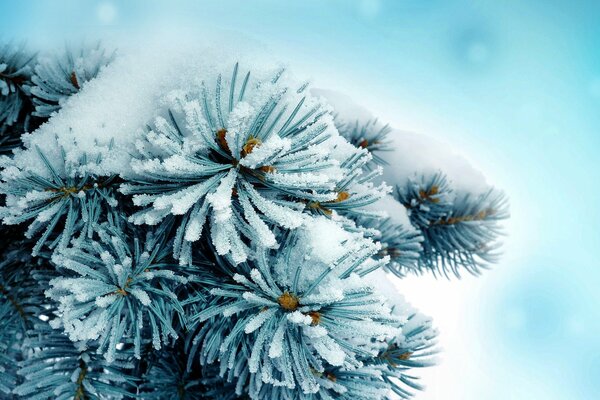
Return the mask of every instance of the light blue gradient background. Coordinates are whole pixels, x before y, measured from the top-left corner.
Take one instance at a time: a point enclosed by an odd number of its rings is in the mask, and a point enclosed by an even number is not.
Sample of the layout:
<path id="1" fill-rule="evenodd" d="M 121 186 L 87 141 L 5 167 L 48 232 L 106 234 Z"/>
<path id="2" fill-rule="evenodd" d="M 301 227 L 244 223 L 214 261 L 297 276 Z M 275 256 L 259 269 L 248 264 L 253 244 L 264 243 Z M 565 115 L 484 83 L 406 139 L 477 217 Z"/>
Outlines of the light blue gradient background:
<path id="1" fill-rule="evenodd" d="M 597 254 L 600 249 L 600 162 L 600 1 L 443 1 L 439 0 L 355 1 L 122 1 L 22 1 L 0 0 L 0 38 L 25 39 L 34 46 L 101 37 L 124 37 L 184 29 L 200 32 L 236 31 L 269 45 L 276 53 L 292 60 L 295 71 L 313 76 L 316 84 L 342 90 L 395 126 L 443 138 L 485 172 L 489 180 L 506 191 L 511 199 L 511 216 L 503 261 L 479 279 L 467 277 L 459 282 L 436 282 L 430 279 L 400 282 L 410 300 L 442 323 L 443 364 L 425 376 L 430 390 L 417 399 L 600 399 L 600 267 Z"/>

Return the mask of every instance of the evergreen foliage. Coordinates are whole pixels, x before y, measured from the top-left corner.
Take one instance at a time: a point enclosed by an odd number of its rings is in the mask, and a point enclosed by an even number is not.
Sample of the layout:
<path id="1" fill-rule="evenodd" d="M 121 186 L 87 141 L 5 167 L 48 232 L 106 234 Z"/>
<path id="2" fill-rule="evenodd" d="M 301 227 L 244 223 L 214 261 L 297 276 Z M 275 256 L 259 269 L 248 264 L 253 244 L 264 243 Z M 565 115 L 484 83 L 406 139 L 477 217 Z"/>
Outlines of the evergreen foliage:
<path id="1" fill-rule="evenodd" d="M 0 44 L 0 154 L 6 152 L 19 145 L 21 134 L 28 130 L 32 106 L 30 96 L 32 65 L 35 59 L 35 55 L 28 52 L 23 45 L 17 46 L 11 43 Z"/>
<path id="2" fill-rule="evenodd" d="M 423 238 L 420 232 L 416 229 L 412 227 L 406 227 L 400 224 L 396 223 L 390 218 L 371 218 L 359 217 L 356 224 L 363 229 L 365 234 L 381 244 L 381 249 L 373 256 L 377 259 L 382 259 L 389 256 L 389 263 L 384 266 L 386 270 L 400 277 L 404 276 L 409 272 L 413 272 L 418 271 L 421 254 L 423 250 L 422 246 Z"/>
<path id="3" fill-rule="evenodd" d="M 33 255 L 37 255 L 44 244 L 51 242 L 50 247 L 65 248 L 75 233 L 80 232 L 88 238 L 92 238 L 92 228 L 103 214 L 111 213 L 117 202 L 112 185 L 115 177 L 98 177 L 88 173 L 78 174 L 78 168 L 87 164 L 86 154 L 76 163 L 68 163 L 64 149 L 60 149 L 61 166 L 54 166 L 40 148 L 36 146 L 36 151 L 45 168 L 39 173 L 28 170 L 26 166 L 6 166 L 4 172 L 4 181 L 0 185 L 0 193 L 6 195 L 6 205 L 0 208 L 0 215 L 3 219 L 3 223 L 9 225 L 19 224 L 33 219 L 25 235 L 30 238 L 42 232 L 32 251 Z M 52 235 L 60 225 L 63 230 L 59 235 Z M 99 157 L 94 163 L 101 162 Z"/>
<path id="4" fill-rule="evenodd" d="M 305 96 L 306 85 L 296 88 L 287 87 L 281 80 L 284 71 L 278 71 L 271 79 L 252 83 L 249 71 L 240 80 L 236 63 L 230 79 L 226 80 L 219 74 L 213 91 L 204 84 L 199 93 L 175 94 L 166 118 L 158 117 L 138 145 L 142 155 L 133 162 L 134 171 L 141 177 L 121 186 L 121 192 L 133 195 L 134 204 L 145 208 L 132 216 L 131 221 L 137 224 L 157 224 L 168 215 L 182 215 L 181 226 L 175 245 L 175 256 L 184 264 L 191 262 L 191 244 L 200 239 L 202 225 L 209 219 L 211 237 L 219 255 L 231 254 L 236 263 L 247 260 L 252 244 L 273 248 L 278 244 L 269 224 L 291 229 L 299 227 L 305 219 L 304 212 L 330 215 L 333 211 L 350 213 L 379 199 L 388 190 L 384 186 L 374 187 L 369 181 L 376 173 L 364 174 L 361 168 L 369 161 L 368 153 L 353 147 L 339 160 L 334 157 L 335 150 L 345 144 L 334 142 L 336 132 L 327 109 Z"/>
<path id="5" fill-rule="evenodd" d="M 390 280 L 427 272 L 447 276 L 465 270 L 475 274 L 496 260 L 501 221 L 508 216 L 505 196 L 493 189 L 483 193 L 456 192 L 442 173 L 420 176 L 394 188 L 395 204 L 408 212 L 408 222 L 382 211 L 380 202 L 392 189 L 378 179 L 385 165 L 378 152 L 393 150 L 388 139 L 392 129 L 375 121 L 346 123 L 334 118 L 336 110 L 310 95 L 307 84 L 297 84 L 285 70 L 243 72 L 238 64 L 218 68 L 185 87 L 170 88 L 158 104 L 154 118 L 134 133 L 123 164 L 108 173 L 103 162 L 117 163 L 115 138 L 95 137 L 83 143 L 52 131 L 41 146 L 35 139 L 40 123 L 56 121 L 68 97 L 76 94 L 68 109 L 98 83 L 116 56 L 99 46 L 47 56 L 30 54 L 22 47 L 0 46 L 0 237 L 0 397 L 10 399 L 277 399 L 304 400 L 408 398 L 423 387 L 415 370 L 435 364 L 437 332 L 431 321 L 397 297 L 386 297 L 372 274 L 383 269 Z"/>
<path id="6" fill-rule="evenodd" d="M 200 369 L 187 369 L 186 356 L 180 348 L 175 347 L 173 348 L 167 348 L 161 351 L 156 351 L 151 354 L 148 364 L 143 383 L 140 387 L 141 397 L 147 399 L 162 399 L 175 398 L 184 400 L 197 400 L 206 398 L 204 390 L 205 384 L 201 378 Z"/>
<path id="7" fill-rule="evenodd" d="M 127 235 L 116 225 L 98 228 L 99 241 L 77 241 L 75 247 L 56 252 L 52 259 L 61 276 L 50 280 L 46 296 L 58 304 L 58 316 L 50 325 L 62 328 L 73 342 L 99 340 L 98 352 L 103 352 L 108 362 L 114 361 L 117 345 L 127 338 L 133 339 L 135 358 L 141 358 L 141 343 L 145 336 L 152 338 L 154 348 L 158 350 L 170 337 L 177 339 L 177 334 L 173 326 L 177 314 L 180 321 L 183 317 L 183 310 L 173 290 L 178 285 L 186 283 L 187 279 L 175 273 L 167 256 L 170 250 L 166 245 L 164 237 L 155 238 L 150 235 L 145 244 L 134 233 Z"/>
<path id="8" fill-rule="evenodd" d="M 337 128 L 342 136 L 343 136 L 356 147 L 367 149 L 372 155 L 373 161 L 379 165 L 386 165 L 385 161 L 378 153 L 384 151 L 391 151 L 393 150 L 387 138 L 391 131 L 390 125 L 381 125 L 376 119 L 369 120 L 363 123 L 358 120 L 352 123 L 341 121 L 337 117 L 335 123 Z"/>
<path id="9" fill-rule="evenodd" d="M 233 273 L 225 284 L 221 281 L 209 293 L 216 301 L 201 299 L 202 311 L 190 317 L 192 322 L 204 322 L 213 317 L 210 325 L 205 325 L 194 340 L 198 344 L 202 341 L 203 354 L 212 354 L 211 358 L 203 358 L 203 364 L 219 361 L 221 372 L 230 371 L 229 377 L 239 379 L 240 363 L 248 368 L 241 371 L 250 382 L 248 390 L 251 398 L 259 398 L 264 383 L 299 390 L 305 393 L 316 393 L 320 387 L 315 374 L 324 373 L 326 366 L 353 369 L 361 365 L 360 357 L 376 355 L 379 342 L 395 334 L 395 320 L 383 302 L 360 277 L 379 265 L 367 258 L 375 251 L 374 246 L 355 252 L 344 253 L 331 265 L 320 264 L 313 259 L 307 260 L 296 252 L 291 238 L 275 252 L 260 251 L 253 263 L 243 263 L 235 267 L 231 265 L 222 266 L 224 276 Z M 205 288 L 214 283 L 212 279 L 202 283 Z"/>
<path id="10" fill-rule="evenodd" d="M 48 57 L 38 60 L 31 81 L 33 85 L 31 89 L 35 111 L 33 115 L 41 117 L 48 117 L 54 112 L 59 110 L 61 104 L 65 99 L 81 90 L 85 83 L 93 79 L 100 73 L 101 69 L 107 65 L 113 60 L 115 53 L 109 53 L 99 43 L 94 47 L 82 46 L 77 52 L 67 48 L 59 57 L 53 58 Z"/>
<path id="11" fill-rule="evenodd" d="M 407 208 L 411 222 L 424 235 L 423 250 L 418 262 L 418 269 L 431 271 L 447 276 L 451 273 L 458 277 L 462 268 L 475 275 L 488 265 L 497 261 L 499 245 L 498 236 L 502 233 L 500 222 L 508 217 L 507 202 L 504 194 L 492 188 L 482 194 L 456 193 L 442 172 L 410 180 L 406 185 L 397 187 L 394 197 Z"/>
<path id="12" fill-rule="evenodd" d="M 15 388 L 13 392 L 20 397 L 34 400 L 57 399 L 115 399 L 130 398 L 135 392 L 126 389 L 135 388 L 135 380 L 126 373 L 133 367 L 133 363 L 125 356 L 120 356 L 109 364 L 100 356 L 77 343 L 72 342 L 68 337 L 53 329 L 47 323 L 37 323 L 35 327 L 35 335 L 31 335 L 25 345 L 30 352 L 17 373 L 23 378 L 23 382 Z"/>
<path id="13" fill-rule="evenodd" d="M 13 126 L 20 118 L 23 110 L 26 106 L 30 94 L 32 70 L 31 64 L 36 55 L 30 54 L 24 50 L 23 46 L 15 46 L 11 43 L 7 43 L 0 47 L 0 123 L 3 126 Z"/>

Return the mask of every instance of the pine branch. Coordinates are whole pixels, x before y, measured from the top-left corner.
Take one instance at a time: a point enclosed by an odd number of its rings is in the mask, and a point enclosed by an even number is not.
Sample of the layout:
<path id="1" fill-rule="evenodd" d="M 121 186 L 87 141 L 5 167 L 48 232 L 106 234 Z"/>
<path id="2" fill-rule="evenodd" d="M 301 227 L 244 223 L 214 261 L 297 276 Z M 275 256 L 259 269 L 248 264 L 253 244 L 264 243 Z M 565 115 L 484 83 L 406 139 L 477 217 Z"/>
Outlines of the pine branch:
<path id="1" fill-rule="evenodd" d="M 162 344 L 168 343 L 169 337 L 175 339 L 179 336 L 173 326 L 175 314 L 183 314 L 183 310 L 173 289 L 179 285 L 186 283 L 187 279 L 175 273 L 168 256 L 170 249 L 166 238 L 162 235 L 148 237 L 144 246 L 137 238 L 127 237 L 117 226 L 98 227 L 99 241 L 82 242 L 56 253 L 52 259 L 62 276 L 51 280 L 46 295 L 58 304 L 58 316 L 53 322 L 54 326 L 63 328 L 73 342 L 99 340 L 98 352 L 103 353 L 107 361 L 112 362 L 116 356 L 118 344 L 127 339 L 133 340 L 135 357 L 140 359 L 142 341 L 151 338 L 155 349 L 160 349 Z"/>
<path id="2" fill-rule="evenodd" d="M 40 148 L 36 146 L 36 151 L 46 169 L 42 175 L 22 167 L 18 174 L 12 173 L 5 176 L 0 189 L 0 193 L 6 195 L 6 205 L 0 208 L 0 216 L 5 224 L 14 225 L 33 219 L 26 233 L 26 237 L 32 237 L 42 232 L 34 246 L 32 254 L 37 255 L 42 250 L 42 246 L 47 245 L 51 248 L 64 249 L 78 232 L 81 238 L 86 237 L 91 238 L 94 226 L 107 215 L 115 212 L 114 208 L 118 203 L 114 194 L 115 176 L 105 177 L 88 174 L 80 175 L 79 168 L 84 167 L 89 163 L 85 153 L 76 165 L 67 162 L 65 151 L 61 147 L 59 165 L 54 165 Z M 97 164 L 101 161 L 99 157 L 91 163 Z M 61 225 L 62 232 L 55 234 Z"/>
<path id="3" fill-rule="evenodd" d="M 384 268 L 388 271 L 399 277 L 403 277 L 410 273 L 418 272 L 419 266 L 419 260 L 423 250 L 422 246 L 423 238 L 418 230 L 405 227 L 399 224 L 395 223 L 389 218 L 374 218 L 360 217 L 356 219 L 356 224 L 365 231 L 365 235 L 380 243 L 382 248 L 375 256 L 376 259 L 382 259 L 388 256 L 390 261 Z"/>
<path id="4" fill-rule="evenodd" d="M 0 46 L 0 126 L 4 127 L 6 125 L 11 126 L 17 122 L 21 117 L 23 108 L 26 108 L 29 101 L 30 82 L 32 70 L 31 64 L 33 63 L 36 56 L 28 53 L 24 50 L 24 46 L 17 47 L 10 43 Z"/>
<path id="5" fill-rule="evenodd" d="M 278 245 L 272 226 L 294 229 L 301 225 L 306 214 L 350 213 L 379 199 L 387 190 L 386 186 L 374 187 L 369 181 L 378 173 L 363 175 L 363 168 L 369 159 L 368 152 L 349 146 L 343 160 L 334 158 L 335 146 L 329 142 L 335 132 L 331 119 L 321 105 L 304 94 L 305 86 L 293 91 L 282 80 L 283 71 L 279 71 L 270 79 L 250 84 L 250 71 L 246 75 L 240 87 L 237 63 L 230 80 L 225 80 L 220 74 L 212 91 L 204 84 L 200 94 L 173 95 L 172 107 L 165 116 L 156 118 L 138 147 L 144 151 L 133 162 L 134 171 L 141 177 L 121 186 L 121 192 L 133 196 L 134 205 L 145 207 L 130 218 L 136 224 L 157 224 L 169 215 L 181 216 L 174 254 L 181 264 L 190 264 L 192 244 L 200 239 L 205 221 L 209 220 L 210 234 L 219 255 L 231 255 L 237 264 L 251 256 L 253 245 L 274 248 Z M 228 94 L 229 102 L 222 100 Z"/>
<path id="6" fill-rule="evenodd" d="M 82 46 L 76 51 L 67 48 L 64 53 L 55 58 L 45 57 L 40 59 L 35 68 L 35 72 L 31 79 L 33 84 L 31 91 L 35 108 L 34 115 L 45 118 L 60 109 L 63 102 L 70 96 L 80 91 L 86 83 L 96 78 L 103 69 L 115 59 L 115 52 L 107 52 L 99 43 L 95 46 Z"/>
<path id="7" fill-rule="evenodd" d="M 375 164 L 383 166 L 388 164 L 378 153 L 393 150 L 388 136 L 391 132 L 390 126 L 379 123 L 377 119 L 369 120 L 363 123 L 357 120 L 353 123 L 341 120 L 336 115 L 335 124 L 341 135 L 345 137 L 350 143 L 359 148 L 367 149 L 372 154 L 372 158 Z"/>
<path id="8" fill-rule="evenodd" d="M 27 356 L 22 350 L 23 343 L 27 338 L 36 321 L 50 313 L 43 292 L 49 278 L 46 271 L 33 259 L 26 248 L 21 248 L 20 243 L 14 241 L 7 244 L 7 248 L 3 249 L 0 265 L 0 319 L 2 323 L 0 330 L 0 393 L 8 396 L 19 382 L 20 378 L 17 374 L 17 363 Z M 7 233 L 4 227 L 0 232 Z M 3 237 L 11 237 L 7 234 Z"/>
<path id="9" fill-rule="evenodd" d="M 395 319 L 371 288 L 360 279 L 360 271 L 367 270 L 366 260 L 377 248 L 343 254 L 333 266 L 319 265 L 293 255 L 291 235 L 277 252 L 260 252 L 255 261 L 239 264 L 227 283 L 222 283 L 210 290 L 212 300 L 200 302 L 197 313 L 190 318 L 190 322 L 205 323 L 197 332 L 191 352 L 200 345 L 203 349 L 200 358 L 201 365 L 209 365 L 220 360 L 221 375 L 228 375 L 228 381 L 247 379 L 239 388 L 247 390 L 251 398 L 277 397 L 279 386 L 311 393 L 319 391 L 320 381 L 311 370 L 322 374 L 329 367 L 357 368 L 361 357 L 377 355 L 372 338 L 393 337 Z M 289 267 L 283 275 L 275 268 L 283 263 Z M 219 268 L 218 262 L 213 268 Z"/>
<path id="10" fill-rule="evenodd" d="M 135 394 L 135 380 L 127 373 L 132 367 L 130 354 L 121 353 L 115 362 L 109 364 L 94 352 L 85 348 L 79 348 L 64 335 L 52 329 L 48 324 L 37 323 L 34 329 L 29 335 L 26 345 L 31 354 L 24 362 L 18 373 L 25 380 L 13 390 L 16 395 L 33 400 L 58 399 L 85 399 L 108 398 L 114 399 L 133 398 Z"/>
<path id="11" fill-rule="evenodd" d="M 490 264 L 497 261 L 498 255 L 496 251 L 500 245 L 497 239 L 502 233 L 500 222 L 508 217 L 508 206 L 504 194 L 493 189 L 479 195 L 454 193 L 443 174 L 439 173 L 412 181 L 402 187 L 398 186 L 394 196 L 408 209 L 410 219 L 414 226 L 420 230 L 424 238 L 423 251 L 418 264 L 419 270 L 429 271 L 449 277 L 449 272 L 460 278 L 460 270 L 464 269 L 472 274 L 477 275 Z"/>

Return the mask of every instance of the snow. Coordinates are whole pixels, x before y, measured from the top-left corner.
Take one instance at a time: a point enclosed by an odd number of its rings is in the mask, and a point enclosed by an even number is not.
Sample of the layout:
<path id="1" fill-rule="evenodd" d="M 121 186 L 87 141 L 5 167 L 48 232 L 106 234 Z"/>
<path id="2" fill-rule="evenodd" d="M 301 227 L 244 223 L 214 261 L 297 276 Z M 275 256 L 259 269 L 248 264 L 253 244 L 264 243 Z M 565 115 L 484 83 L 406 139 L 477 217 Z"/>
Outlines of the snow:
<path id="1" fill-rule="evenodd" d="M 130 293 L 135 297 L 145 306 L 149 306 L 151 302 L 151 300 L 148 294 L 144 291 L 140 289 L 135 288 L 130 290 Z"/>
<path id="2" fill-rule="evenodd" d="M 321 97 L 335 108 L 335 115 L 342 120 L 353 122 L 357 120 L 362 121 L 367 121 L 374 118 L 371 112 L 357 103 L 353 99 L 339 91 L 316 87 L 309 90 L 313 95 Z"/>
<path id="3" fill-rule="evenodd" d="M 384 211 L 387 216 L 394 222 L 403 226 L 410 228 L 412 228 L 407 212 L 406 208 L 400 203 L 394 199 L 392 195 L 386 195 L 380 199 L 376 202 L 369 205 L 364 208 L 372 211 Z"/>
<path id="4" fill-rule="evenodd" d="M 265 142 L 255 147 L 252 152 L 244 157 L 239 163 L 249 168 L 255 168 L 262 165 L 264 161 L 280 152 L 285 152 L 289 151 L 292 142 L 288 139 L 282 139 L 275 135 Z"/>
<path id="5" fill-rule="evenodd" d="M 289 322 L 296 324 L 303 325 L 310 325 L 312 321 L 312 318 L 308 315 L 306 315 L 299 311 L 295 311 L 286 315 Z"/>
<path id="6" fill-rule="evenodd" d="M 280 206 L 266 199 L 257 192 L 250 184 L 243 182 L 243 185 L 249 195 L 252 202 L 258 210 L 280 225 L 285 228 L 292 229 L 299 227 L 303 222 L 304 218 L 302 214 L 287 207 Z"/>
<path id="7" fill-rule="evenodd" d="M 282 356 L 283 348 L 284 336 L 286 331 L 287 323 L 287 319 L 284 318 L 280 320 L 279 325 L 277 329 L 274 334 L 270 344 L 268 354 L 270 358 L 277 358 Z"/>
<path id="8" fill-rule="evenodd" d="M 461 156 L 448 144 L 427 135 L 401 131 L 394 129 L 389 135 L 394 152 L 383 152 L 382 157 L 389 164 L 384 169 L 383 177 L 388 183 L 403 184 L 412 176 L 424 174 L 433 174 L 440 171 L 446 174 L 453 188 L 458 192 L 484 193 L 490 186 L 481 172 L 473 167 L 465 158 Z"/>
<path id="9" fill-rule="evenodd" d="M 246 334 L 252 333 L 258 329 L 269 319 L 277 312 L 277 308 L 273 308 L 262 312 L 254 316 L 246 325 L 244 330 Z"/>
<path id="10" fill-rule="evenodd" d="M 323 336 L 313 342 L 313 346 L 320 356 L 330 364 L 334 366 L 342 366 L 346 357 L 346 353 L 342 349 L 333 339 L 327 336 Z"/>
<path id="11" fill-rule="evenodd" d="M 302 233 L 308 248 L 305 252 L 312 257 L 326 264 L 330 264 L 348 251 L 348 245 L 355 235 L 345 230 L 337 223 L 326 217 L 317 217 L 306 222 Z M 304 243 L 300 242 L 300 247 L 304 247 Z"/>
<path id="12" fill-rule="evenodd" d="M 363 278 L 371 287 L 376 287 L 378 292 L 384 297 L 389 305 L 398 308 L 405 309 L 408 304 L 402 294 L 401 295 L 392 280 L 399 279 L 391 274 L 386 272 L 382 269 L 379 269 L 367 275 Z"/>
<path id="13" fill-rule="evenodd" d="M 243 208 L 244 214 L 251 228 L 256 236 L 258 243 L 268 248 L 272 248 L 276 246 L 277 242 L 274 234 L 256 212 L 250 203 L 246 195 L 243 192 L 239 194 L 239 201 Z"/>
<path id="14" fill-rule="evenodd" d="M 231 169 L 227 175 L 221 180 L 217 189 L 206 196 L 207 201 L 211 204 L 214 211 L 214 215 L 217 223 L 221 223 L 231 218 L 232 214 L 231 205 L 232 195 L 232 191 L 237 175 L 237 169 Z"/>

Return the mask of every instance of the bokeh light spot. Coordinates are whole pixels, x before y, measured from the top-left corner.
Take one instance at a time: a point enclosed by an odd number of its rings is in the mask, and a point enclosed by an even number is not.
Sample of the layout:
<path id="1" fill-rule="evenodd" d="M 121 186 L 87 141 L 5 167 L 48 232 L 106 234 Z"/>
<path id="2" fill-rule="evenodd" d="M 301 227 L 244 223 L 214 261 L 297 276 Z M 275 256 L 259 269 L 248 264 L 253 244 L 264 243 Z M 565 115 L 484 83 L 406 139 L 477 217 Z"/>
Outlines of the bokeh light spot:
<path id="1" fill-rule="evenodd" d="M 117 10 L 114 4 L 110 2 L 103 2 L 98 5 L 96 10 L 96 14 L 99 21 L 104 24 L 109 24 L 115 21 L 117 14 Z"/>
<path id="2" fill-rule="evenodd" d="M 484 63 L 488 60 L 489 54 L 489 50 L 485 43 L 478 42 L 474 42 L 470 44 L 467 50 L 467 59 L 472 63 L 476 64 L 480 64 Z"/>
<path id="3" fill-rule="evenodd" d="M 369 19 L 376 18 L 374 17 L 378 16 L 381 10 L 381 4 L 380 0 L 362 0 L 359 4 L 359 11 L 362 16 Z"/>
<path id="4" fill-rule="evenodd" d="M 467 70 L 484 70 L 493 66 L 496 60 L 497 47 L 492 34 L 487 29 L 471 28 L 470 29 L 458 31 L 456 34 L 453 46 L 454 56 L 461 67 Z"/>

